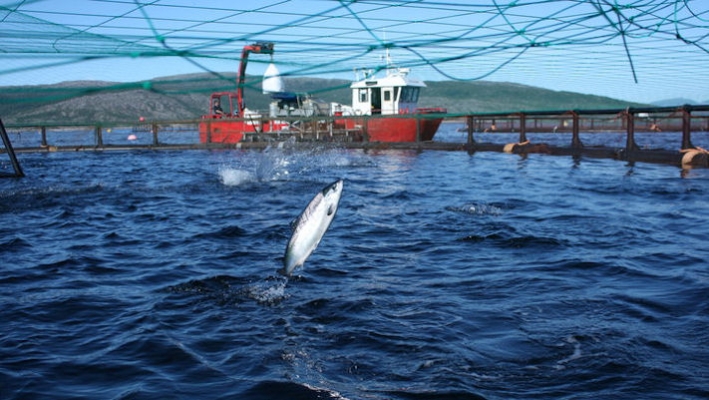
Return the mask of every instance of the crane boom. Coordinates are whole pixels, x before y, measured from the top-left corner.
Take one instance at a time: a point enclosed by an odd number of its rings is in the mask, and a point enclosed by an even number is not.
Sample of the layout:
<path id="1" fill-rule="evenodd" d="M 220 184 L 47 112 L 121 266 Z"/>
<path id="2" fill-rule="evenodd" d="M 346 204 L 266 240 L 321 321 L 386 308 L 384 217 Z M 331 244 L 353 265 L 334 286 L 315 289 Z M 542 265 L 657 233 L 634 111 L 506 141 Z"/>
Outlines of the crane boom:
<path id="1" fill-rule="evenodd" d="M 248 62 L 248 58 L 251 53 L 262 54 L 273 54 L 274 44 L 269 42 L 261 42 L 248 45 L 243 47 L 239 69 L 237 73 L 237 110 L 238 114 L 237 117 L 243 117 L 243 112 L 245 108 L 243 92 L 243 88 L 245 81 L 246 75 L 245 75 Z"/>

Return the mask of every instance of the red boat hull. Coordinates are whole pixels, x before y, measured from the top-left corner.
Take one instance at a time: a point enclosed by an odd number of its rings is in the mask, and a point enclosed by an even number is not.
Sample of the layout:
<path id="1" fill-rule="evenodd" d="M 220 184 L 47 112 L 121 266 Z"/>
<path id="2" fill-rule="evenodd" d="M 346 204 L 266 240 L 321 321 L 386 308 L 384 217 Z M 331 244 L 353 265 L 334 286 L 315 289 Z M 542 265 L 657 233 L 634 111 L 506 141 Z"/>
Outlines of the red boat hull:
<path id="1" fill-rule="evenodd" d="M 406 142 L 431 141 L 438 129 L 442 121 L 442 118 L 423 119 L 407 118 L 374 118 L 366 121 L 366 136 L 370 142 Z"/>
<path id="2" fill-rule="evenodd" d="M 210 120 L 204 120 L 200 122 L 199 127 L 200 143 L 237 143 L 243 140 L 244 132 L 251 128 L 250 132 L 254 132 L 253 126 L 249 127 L 244 121 L 235 121 L 227 120 L 214 119 Z"/>
<path id="3" fill-rule="evenodd" d="M 442 117 L 425 115 L 421 114 L 435 114 L 446 113 L 445 109 L 419 109 L 416 114 L 412 115 L 361 117 L 339 117 L 334 120 L 333 127 L 337 129 L 345 129 L 349 131 L 360 131 L 355 140 L 364 140 L 372 142 L 405 142 L 432 141 L 443 119 Z M 199 125 L 200 143 L 237 143 L 242 141 L 246 134 L 264 132 L 277 132 L 288 127 L 286 123 L 274 121 L 253 122 L 236 119 L 204 118 Z"/>
<path id="4" fill-rule="evenodd" d="M 420 108 L 415 111 L 414 115 L 406 115 L 387 117 L 374 117 L 366 120 L 366 131 L 364 132 L 369 142 L 405 142 L 432 141 L 443 119 L 442 117 L 429 116 L 426 114 L 444 114 L 448 111 L 443 108 Z"/>
<path id="5" fill-rule="evenodd" d="M 288 125 L 282 122 L 273 121 L 261 123 L 261 121 L 247 121 L 239 119 L 226 119 L 204 117 L 199 126 L 200 143 L 226 143 L 231 144 L 241 142 L 247 134 L 253 134 L 263 132 L 268 132 L 279 131 Z"/>

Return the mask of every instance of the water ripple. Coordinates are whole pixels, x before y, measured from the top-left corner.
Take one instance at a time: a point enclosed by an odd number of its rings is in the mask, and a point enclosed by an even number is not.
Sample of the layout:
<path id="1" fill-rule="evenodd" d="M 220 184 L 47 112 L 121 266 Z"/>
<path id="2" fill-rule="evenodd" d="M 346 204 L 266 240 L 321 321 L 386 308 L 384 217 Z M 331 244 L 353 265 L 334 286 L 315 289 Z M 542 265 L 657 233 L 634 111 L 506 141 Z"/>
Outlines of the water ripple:
<path id="1" fill-rule="evenodd" d="M 709 313 L 706 235 L 709 207 L 705 199 L 709 174 L 698 169 L 686 180 L 675 167 L 537 155 L 525 158 L 491 153 L 376 151 L 364 152 L 333 148 L 296 150 L 287 146 L 264 151 L 60 153 L 23 155 L 26 178 L 0 182 L 0 398 L 280 398 L 405 399 L 601 398 L 709 398 L 706 371 Z M 345 178 L 345 189 L 336 220 L 306 264 L 288 279 L 276 274 L 290 233 L 289 224 L 319 189 L 336 178 Z"/>

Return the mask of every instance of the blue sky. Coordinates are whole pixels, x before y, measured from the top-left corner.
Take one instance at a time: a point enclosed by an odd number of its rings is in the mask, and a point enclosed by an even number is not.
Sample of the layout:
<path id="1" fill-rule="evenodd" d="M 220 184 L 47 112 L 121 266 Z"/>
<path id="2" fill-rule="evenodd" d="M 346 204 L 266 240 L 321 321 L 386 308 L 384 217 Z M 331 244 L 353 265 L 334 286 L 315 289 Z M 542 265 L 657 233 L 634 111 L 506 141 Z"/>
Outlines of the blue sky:
<path id="1" fill-rule="evenodd" d="M 612 97 L 628 101 L 649 102 L 672 98 L 685 98 L 700 102 L 709 101 L 709 2 L 703 0 L 678 1 L 652 0 L 616 1 L 549 1 L 545 0 L 493 1 L 424 0 L 418 1 L 373 0 L 346 1 L 312 0 L 213 1 L 198 3 L 185 0 L 83 0 L 65 1 L 33 0 L 7 2 L 0 0 L 0 85 L 47 84 L 76 80 L 99 80 L 121 82 L 145 81 L 162 76 L 191 73 L 236 71 L 242 45 L 257 41 L 270 41 L 276 43 L 274 61 L 282 72 L 297 76 L 353 78 L 353 68 L 383 66 L 384 47 L 389 47 L 395 63 L 412 68 L 412 75 L 425 80 L 481 80 L 512 82 L 546 88 Z M 267 55 L 253 56 L 247 72 L 260 75 L 271 60 Z"/>

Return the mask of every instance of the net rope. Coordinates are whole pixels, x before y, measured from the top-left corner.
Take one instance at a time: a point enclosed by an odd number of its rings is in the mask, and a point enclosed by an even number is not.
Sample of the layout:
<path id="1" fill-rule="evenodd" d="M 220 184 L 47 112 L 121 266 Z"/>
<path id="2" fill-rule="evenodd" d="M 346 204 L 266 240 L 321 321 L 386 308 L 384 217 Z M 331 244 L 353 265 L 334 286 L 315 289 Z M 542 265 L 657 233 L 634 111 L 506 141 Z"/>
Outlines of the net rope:
<path id="1" fill-rule="evenodd" d="M 64 101 L 89 94 L 134 90 L 145 90 L 168 96 L 177 94 L 207 96 L 211 90 L 232 90 L 242 47 L 253 42 L 275 42 L 275 56 L 251 57 L 248 74 L 258 75 L 273 61 L 286 77 L 324 77 L 351 79 L 353 69 L 367 67 L 377 72 L 387 67 L 383 51 L 390 50 L 397 66 L 412 68 L 416 76 L 428 80 L 448 80 L 468 82 L 488 79 L 564 89 L 583 84 L 604 88 L 596 94 L 627 97 L 641 89 L 663 88 L 669 78 L 688 93 L 709 81 L 709 4 L 703 0 L 565 0 L 469 1 L 447 0 L 282 0 L 196 3 L 184 0 L 81 0 L 70 2 L 27 0 L 0 5 L 0 84 L 5 87 L 0 103 L 6 107 L 30 101 Z M 102 69 L 99 80 L 108 81 L 80 87 L 40 87 L 30 98 L 13 95 L 13 83 L 28 77 L 47 83 L 76 80 L 70 69 Z M 179 75 L 183 84 L 160 82 L 158 65 L 180 64 L 179 74 L 205 74 L 209 75 Z M 332 86 L 322 91 L 346 89 L 345 83 L 333 81 Z M 135 68 L 134 79 L 126 78 L 125 68 Z M 249 85 L 256 90 L 259 80 L 251 80 Z"/>

